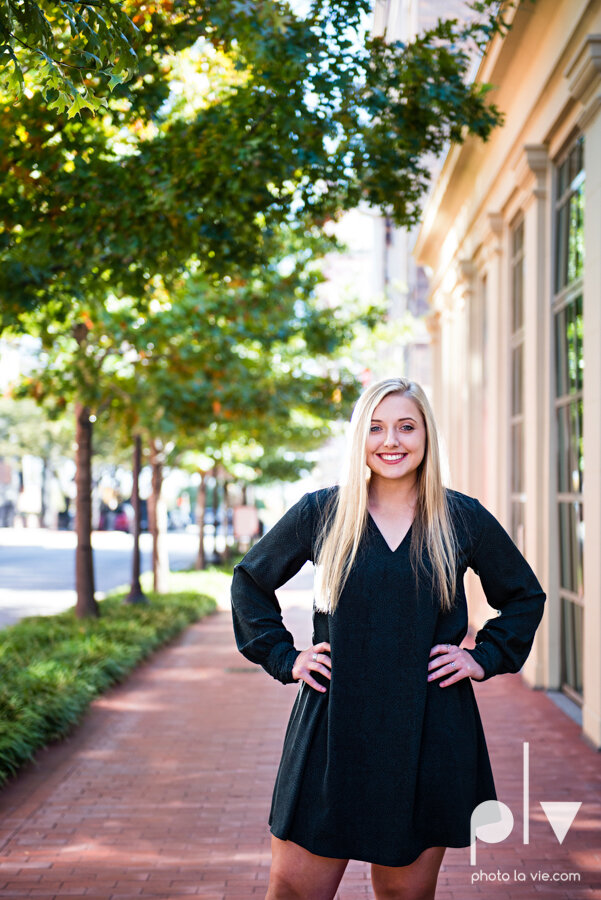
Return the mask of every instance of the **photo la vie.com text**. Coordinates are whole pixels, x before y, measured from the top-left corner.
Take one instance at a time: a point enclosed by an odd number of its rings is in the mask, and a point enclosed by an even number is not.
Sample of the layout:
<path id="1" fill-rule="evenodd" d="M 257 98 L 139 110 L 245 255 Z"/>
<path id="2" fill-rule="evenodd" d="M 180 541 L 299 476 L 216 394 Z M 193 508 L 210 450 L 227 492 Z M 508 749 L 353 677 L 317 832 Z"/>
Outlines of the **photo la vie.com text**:
<path id="1" fill-rule="evenodd" d="M 513 831 L 514 819 L 511 809 L 501 801 L 491 800 L 479 804 L 474 810 L 471 817 L 470 838 L 470 864 L 474 869 L 471 875 L 471 884 L 478 884 L 493 882 L 528 882 L 532 883 L 563 882 L 580 882 L 580 873 L 537 870 L 533 872 L 524 872 L 519 869 L 486 871 L 476 868 L 477 840 L 488 844 L 503 842 Z M 562 843 L 582 804 L 581 801 L 544 801 L 539 801 L 558 842 Z M 529 742 L 523 742 L 523 845 L 529 844 L 530 793 L 529 774 Z"/>

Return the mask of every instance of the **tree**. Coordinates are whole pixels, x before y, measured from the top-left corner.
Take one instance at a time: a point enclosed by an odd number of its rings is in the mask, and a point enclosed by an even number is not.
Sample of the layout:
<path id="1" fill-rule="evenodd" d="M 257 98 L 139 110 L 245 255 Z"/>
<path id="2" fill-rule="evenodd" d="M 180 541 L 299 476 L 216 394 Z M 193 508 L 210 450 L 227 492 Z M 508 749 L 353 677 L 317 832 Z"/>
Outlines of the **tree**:
<path id="1" fill-rule="evenodd" d="M 346 313 L 324 309 L 315 303 L 314 292 L 320 278 L 314 258 L 330 244 L 313 238 L 303 242 L 287 229 L 273 241 L 271 265 L 254 267 L 234 280 L 227 275 L 219 285 L 198 273 L 183 280 L 178 291 L 153 314 L 132 321 L 118 342 L 121 347 L 135 348 L 129 373 L 121 372 L 116 403 L 123 404 L 129 427 L 142 431 L 148 444 L 153 475 L 150 526 L 153 533 L 155 589 L 160 590 L 165 580 L 165 561 L 161 551 L 161 502 L 162 468 L 191 446 L 217 464 L 223 461 L 223 449 L 234 432 L 239 439 L 275 432 L 278 424 L 280 444 L 284 439 L 281 432 L 299 431 L 298 411 L 313 418 L 311 429 L 314 443 L 328 431 L 325 422 L 356 394 L 356 383 L 349 371 L 331 363 L 330 357 L 349 340 L 359 319 Z M 152 406 L 141 403 L 140 394 L 153 397 Z M 313 364 L 302 363 L 303 358 L 313 360 Z"/>
<path id="2" fill-rule="evenodd" d="M 140 550 L 141 516 L 141 503 L 139 489 L 139 481 L 142 462 L 142 442 L 140 434 L 136 434 L 133 439 L 134 445 L 132 472 L 132 503 L 134 511 L 134 522 L 132 564 L 132 576 L 130 590 L 126 598 L 127 603 L 141 603 L 148 601 L 141 587 L 140 579 L 141 569 Z"/>
<path id="3" fill-rule="evenodd" d="M 218 275 L 263 258 L 265 232 L 290 219 L 317 225 L 362 201 L 383 207 L 399 225 L 415 222 L 429 177 L 422 156 L 440 151 L 449 139 L 461 141 L 469 133 L 486 138 L 499 119 L 499 110 L 486 102 L 486 87 L 465 81 L 469 63 L 467 42 L 484 40 L 502 26 L 496 17 L 463 26 L 455 21 L 440 24 L 407 45 L 359 38 L 358 24 L 368 7 L 366 0 L 338 3 L 314 0 L 304 18 L 282 3 L 248 4 L 232 2 L 202 4 L 187 16 L 160 6 L 145 27 L 146 51 L 134 78 L 104 95 L 107 103 L 101 121 L 84 112 L 80 120 L 57 116 L 36 92 L 17 105 L 0 107 L 0 154 L 5 177 L 0 202 L 4 229 L 0 243 L 1 326 L 18 324 L 21 311 L 49 304 L 57 317 L 67 316 L 74 301 L 86 308 L 105 301 L 109 291 L 141 300 L 151 294 L 156 277 L 168 279 L 184 270 L 191 258 Z M 180 105 L 175 94 L 179 66 L 184 57 L 195 74 L 198 98 Z M 198 86 L 204 67 L 210 76 L 203 88 Z M 497 5 L 491 1 L 480 5 L 487 10 Z"/>
<path id="4" fill-rule="evenodd" d="M 102 0 L 77 3 L 64 3 L 47 0 L 41 3 L 6 0 L 0 11 L 0 86 L 11 97 L 19 97 L 26 88 L 42 90 L 51 101 L 48 108 L 73 116 L 83 109 L 96 110 L 107 104 L 104 98 L 95 96 L 94 83 L 103 78 L 110 88 L 130 78 L 130 70 L 138 63 L 134 47 L 139 43 L 140 32 L 118 3 Z"/>
<path id="5" fill-rule="evenodd" d="M 97 614 L 92 580 L 89 497 L 92 421 L 108 417 L 115 441 L 122 446 L 140 434 L 149 453 L 153 487 L 149 508 L 155 589 L 165 589 L 165 567 L 161 549 L 161 490 L 164 465 L 172 464 L 177 454 L 193 446 L 214 458 L 233 432 L 251 437 L 274 430 L 274 422 L 294 424 L 299 411 L 314 418 L 323 434 L 323 424 L 355 396 L 356 386 L 352 373 L 330 359 L 350 340 L 358 320 L 372 321 L 374 314 L 325 309 L 316 302 L 316 289 L 321 279 L 317 262 L 320 253 L 331 247 L 331 240 L 299 234 L 296 229 L 284 228 L 270 237 L 270 263 L 212 280 L 199 270 L 184 277 L 171 294 L 164 292 L 144 314 L 127 300 L 117 301 L 78 322 L 78 309 L 73 309 L 73 327 L 56 335 L 41 312 L 31 316 L 31 326 L 38 324 L 43 343 L 39 370 L 30 374 L 22 389 L 50 408 L 72 402 L 77 411 L 78 522 L 81 526 L 77 587 L 79 615 Z"/>
<path id="6" fill-rule="evenodd" d="M 485 138 L 501 117 L 480 84 L 466 83 L 468 40 L 483 42 L 504 24 L 493 14 L 493 0 L 478 4 L 485 17 L 477 24 L 442 23 L 406 46 L 359 39 L 359 22 L 368 9 L 367 0 L 314 0 L 303 17 L 281 2 L 260 5 L 233 2 L 207 3 L 192 7 L 164 3 L 144 13 L 145 52 L 133 78 L 113 89 L 99 77 L 96 90 L 107 101 L 101 120 L 83 111 L 80 119 L 55 114 L 36 92 L 16 105 L 0 107 L 0 156 L 4 179 L 0 200 L 0 328 L 36 329 L 57 369 L 29 383 L 51 402 L 70 396 L 78 403 L 80 490 L 87 490 L 91 444 L 90 415 L 118 408 L 117 390 L 103 381 L 109 375 L 117 385 L 131 360 L 119 360 L 122 340 L 135 357 L 139 343 L 127 340 L 127 328 L 139 337 L 154 323 L 153 312 L 189 273 L 196 274 L 224 310 L 226 324 L 239 319 L 230 310 L 227 279 L 271 264 L 274 238 L 284 226 L 315 239 L 323 223 L 361 200 L 383 206 L 399 225 L 415 221 L 428 178 L 420 157 L 440 149 L 448 139 L 462 140 L 469 133 Z M 252 357 L 237 358 L 225 340 L 224 352 L 232 371 L 210 364 L 208 385 L 193 379 L 202 416 L 236 408 L 234 384 L 250 390 L 250 378 L 267 393 L 269 414 L 287 416 L 282 399 L 299 369 L 292 364 L 269 382 Z M 300 403 L 313 410 L 332 392 L 333 380 L 297 376 Z M 178 68 L 185 59 L 198 74 L 210 70 L 203 89 L 179 102 L 175 91 Z M 314 312 L 305 321 L 316 335 L 308 344 L 338 345 L 328 335 L 328 314 Z M 278 338 L 268 322 L 281 320 L 274 302 L 259 322 L 273 346 Z M 168 395 L 164 371 L 155 353 L 153 384 L 159 397 Z M 192 342 L 200 354 L 220 329 L 214 325 Z M 239 297 L 248 318 L 254 287 L 246 280 Z M 94 608 L 90 579 L 82 586 L 82 609 Z M 179 372 L 187 369 L 189 354 L 179 349 Z M 91 565 L 91 553 L 82 533 L 83 558 Z M 77 520 L 89 521 L 85 507 Z"/>

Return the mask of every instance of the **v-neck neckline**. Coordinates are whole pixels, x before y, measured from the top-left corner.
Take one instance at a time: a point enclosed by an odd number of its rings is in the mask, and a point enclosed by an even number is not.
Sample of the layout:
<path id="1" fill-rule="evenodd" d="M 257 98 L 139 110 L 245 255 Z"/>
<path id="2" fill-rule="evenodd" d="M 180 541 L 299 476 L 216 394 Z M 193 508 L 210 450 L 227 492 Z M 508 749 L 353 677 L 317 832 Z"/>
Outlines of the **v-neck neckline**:
<path id="1" fill-rule="evenodd" d="M 394 554 L 403 546 L 411 532 L 415 519 L 411 523 L 408 529 L 399 543 L 395 548 L 392 548 L 384 536 L 370 512 L 368 510 L 367 514 L 375 530 L 390 552 Z"/>

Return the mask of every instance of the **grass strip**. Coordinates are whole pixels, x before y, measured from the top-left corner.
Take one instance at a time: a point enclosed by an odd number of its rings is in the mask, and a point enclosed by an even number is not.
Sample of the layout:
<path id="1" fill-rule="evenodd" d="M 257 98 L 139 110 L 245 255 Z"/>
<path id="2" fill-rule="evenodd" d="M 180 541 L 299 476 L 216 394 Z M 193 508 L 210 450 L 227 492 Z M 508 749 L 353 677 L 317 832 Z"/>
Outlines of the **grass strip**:
<path id="1" fill-rule="evenodd" d="M 32 616 L 0 631 L 0 786 L 4 783 L 42 747 L 65 736 L 81 718 L 93 699 L 112 685 L 122 681 L 144 659 L 156 649 L 178 635 L 185 627 L 217 608 L 216 598 L 208 594 L 208 585 L 218 584 L 223 590 L 229 581 L 225 572 L 188 572 L 172 574 L 169 593 L 162 595 L 147 592 L 149 604 L 130 605 L 122 603 L 126 592 L 112 593 L 100 603 L 101 616 L 97 619 L 77 619 L 73 610 L 50 616 Z"/>

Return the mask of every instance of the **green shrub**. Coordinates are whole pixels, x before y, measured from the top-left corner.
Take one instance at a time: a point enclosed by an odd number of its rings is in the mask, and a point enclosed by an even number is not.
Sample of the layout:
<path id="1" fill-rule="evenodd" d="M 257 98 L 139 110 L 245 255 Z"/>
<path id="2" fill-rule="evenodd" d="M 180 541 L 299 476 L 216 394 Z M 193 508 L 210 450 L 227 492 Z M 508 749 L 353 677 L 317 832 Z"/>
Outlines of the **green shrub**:
<path id="1" fill-rule="evenodd" d="M 173 574 L 171 583 L 172 593 L 164 595 L 148 594 L 149 604 L 124 605 L 124 592 L 112 595 L 101 602 L 99 619 L 78 620 L 72 610 L 53 616 L 31 617 L 0 631 L 0 786 L 4 783 L 43 746 L 66 735 L 80 719 L 92 700 L 110 686 L 123 680 L 137 664 L 157 648 L 177 635 L 190 623 L 215 610 L 217 604 L 214 598 L 199 592 L 213 586 L 203 572 Z"/>

